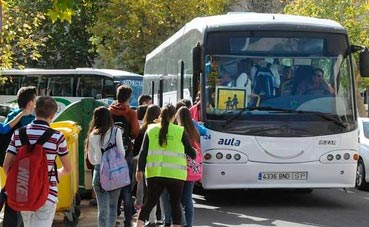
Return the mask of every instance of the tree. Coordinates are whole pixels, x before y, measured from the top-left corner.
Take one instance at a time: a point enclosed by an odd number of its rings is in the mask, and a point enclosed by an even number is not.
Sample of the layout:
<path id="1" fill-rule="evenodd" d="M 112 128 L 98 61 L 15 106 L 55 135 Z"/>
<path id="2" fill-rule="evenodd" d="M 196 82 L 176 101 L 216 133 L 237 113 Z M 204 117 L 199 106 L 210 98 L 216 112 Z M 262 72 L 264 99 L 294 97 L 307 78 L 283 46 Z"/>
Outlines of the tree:
<path id="1" fill-rule="evenodd" d="M 43 33 L 48 34 L 48 38 L 45 43 L 45 47 L 40 49 L 41 58 L 28 65 L 29 67 L 50 68 L 66 68 L 89 67 L 93 66 L 96 53 L 93 49 L 93 45 L 90 39 L 92 35 L 88 30 L 88 28 L 93 26 L 96 21 L 96 12 L 101 9 L 104 0 L 93 0 L 87 1 L 77 1 L 71 6 L 74 14 L 69 23 L 67 20 L 57 20 L 53 22 L 49 18 L 39 28 Z M 35 8 L 40 11 L 48 12 L 51 6 L 50 3 L 46 5 L 41 3 Z"/>
<path id="2" fill-rule="evenodd" d="M 282 13 L 284 9 L 284 8 L 288 3 L 292 1 L 293 0 L 262 0 L 264 1 L 256 0 L 237 0 L 239 1 L 235 1 L 230 8 L 236 11 L 245 11 L 263 13 Z"/>
<path id="3" fill-rule="evenodd" d="M 199 16 L 213 15 L 226 12 L 231 1 L 223 0 L 206 0 L 202 1 L 192 0 L 183 1 L 177 0 L 168 1 L 164 0 L 153 0 L 149 1 L 143 0 L 136 1 L 118 0 L 113 0 L 105 5 L 107 7 L 98 14 L 98 22 L 89 30 L 94 34 L 93 41 L 96 47 L 99 57 L 96 61 L 96 67 L 119 68 L 138 73 L 143 73 L 145 56 L 162 42 L 176 32 L 180 27 L 193 18 Z"/>
<path id="4" fill-rule="evenodd" d="M 369 44 L 368 28 L 367 28 L 369 20 L 369 5 L 368 1 L 339 0 L 295 0 L 286 6 L 285 12 L 289 14 L 293 14 L 309 16 L 320 18 L 332 19 L 339 22 L 347 29 L 351 42 L 357 44 L 368 46 Z M 361 88 L 362 89 L 369 86 L 369 80 L 361 78 L 356 69 L 356 88 Z M 357 101 L 360 115 L 365 116 L 365 111 L 362 98 L 359 92 L 357 92 Z"/>
<path id="5" fill-rule="evenodd" d="M 29 62 L 40 58 L 39 48 L 43 46 L 46 38 L 46 35 L 35 31 L 41 24 L 45 17 L 43 13 L 31 11 L 28 11 L 19 6 L 17 1 L 7 1 L 9 2 L 2 1 L 2 14 L 3 18 L 2 31 L 0 38 L 0 68 L 21 68 Z"/>

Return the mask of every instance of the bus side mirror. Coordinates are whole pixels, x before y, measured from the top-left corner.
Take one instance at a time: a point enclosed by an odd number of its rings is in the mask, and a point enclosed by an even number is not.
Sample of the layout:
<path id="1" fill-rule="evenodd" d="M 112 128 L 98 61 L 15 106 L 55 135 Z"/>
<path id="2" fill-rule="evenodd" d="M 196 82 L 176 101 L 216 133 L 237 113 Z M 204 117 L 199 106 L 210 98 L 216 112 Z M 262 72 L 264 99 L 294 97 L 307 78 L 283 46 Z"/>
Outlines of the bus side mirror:
<path id="1" fill-rule="evenodd" d="M 368 48 L 365 47 L 360 53 L 359 58 L 359 65 L 360 73 L 362 77 L 369 77 L 369 52 Z"/>
<path id="2" fill-rule="evenodd" d="M 193 75 L 196 76 L 194 75 L 198 76 L 201 72 L 201 64 L 202 48 L 199 42 L 196 47 L 194 47 L 192 52 L 193 58 Z"/>

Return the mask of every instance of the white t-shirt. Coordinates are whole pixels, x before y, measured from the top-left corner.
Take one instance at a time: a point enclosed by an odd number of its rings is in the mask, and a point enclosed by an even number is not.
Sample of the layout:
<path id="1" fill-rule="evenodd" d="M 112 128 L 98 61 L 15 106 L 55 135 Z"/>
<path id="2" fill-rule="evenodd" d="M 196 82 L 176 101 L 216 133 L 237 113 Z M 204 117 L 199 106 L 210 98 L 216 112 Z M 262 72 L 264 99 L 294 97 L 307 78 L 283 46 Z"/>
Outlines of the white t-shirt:
<path id="1" fill-rule="evenodd" d="M 96 165 L 101 164 L 101 160 L 102 154 L 101 150 L 102 146 L 101 147 L 100 140 L 101 136 L 97 135 L 92 132 L 91 132 L 89 136 L 88 152 L 88 156 L 91 163 L 91 164 Z M 119 151 L 122 151 L 123 155 L 125 155 L 125 152 L 123 144 L 122 134 L 122 130 L 118 128 L 116 135 L 116 144 Z M 108 130 L 104 137 L 104 141 L 103 146 L 106 146 L 110 138 L 111 130 L 112 129 Z"/>
<path id="2" fill-rule="evenodd" d="M 249 101 L 249 96 L 251 93 L 251 86 L 252 82 L 251 81 L 246 73 L 242 73 L 237 77 L 236 82 L 236 87 L 239 88 L 246 89 L 246 98 L 245 103 L 248 103 Z"/>

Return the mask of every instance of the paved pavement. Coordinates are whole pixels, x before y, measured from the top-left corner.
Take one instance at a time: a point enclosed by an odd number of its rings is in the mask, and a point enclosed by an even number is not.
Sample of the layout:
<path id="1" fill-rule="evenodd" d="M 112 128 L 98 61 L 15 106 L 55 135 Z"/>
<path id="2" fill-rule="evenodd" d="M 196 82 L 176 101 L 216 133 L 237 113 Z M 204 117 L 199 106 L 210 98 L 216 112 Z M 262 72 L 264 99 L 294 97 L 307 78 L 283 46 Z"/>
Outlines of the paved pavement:
<path id="1" fill-rule="evenodd" d="M 97 227 L 97 206 L 90 206 L 89 204 L 89 200 L 82 200 L 80 205 L 81 213 L 78 223 L 76 226 L 79 227 Z M 53 226 L 51 227 L 64 227 L 63 220 L 65 215 L 62 213 L 56 213 L 54 220 Z M 123 220 L 124 222 L 123 216 L 125 215 L 121 214 L 121 216 L 119 216 L 117 221 L 120 223 L 116 226 L 119 227 L 124 227 Z M 136 219 L 133 220 L 136 221 Z"/>
<path id="2" fill-rule="evenodd" d="M 95 206 L 89 206 L 89 200 L 82 200 L 81 203 L 80 207 L 81 211 L 81 214 L 78 221 L 77 227 L 97 227 L 97 207 Z M 55 215 L 54 222 L 52 226 L 53 227 L 65 227 L 64 223 L 63 222 L 65 214 L 61 212 L 57 212 Z M 119 225 L 118 223 L 117 227 L 124 227 L 123 220 L 124 222 L 123 215 L 124 217 L 123 213 L 118 219 Z M 0 212 L 0 227 L 2 227 L 3 214 L 4 213 Z M 133 220 L 136 221 L 136 219 Z"/>

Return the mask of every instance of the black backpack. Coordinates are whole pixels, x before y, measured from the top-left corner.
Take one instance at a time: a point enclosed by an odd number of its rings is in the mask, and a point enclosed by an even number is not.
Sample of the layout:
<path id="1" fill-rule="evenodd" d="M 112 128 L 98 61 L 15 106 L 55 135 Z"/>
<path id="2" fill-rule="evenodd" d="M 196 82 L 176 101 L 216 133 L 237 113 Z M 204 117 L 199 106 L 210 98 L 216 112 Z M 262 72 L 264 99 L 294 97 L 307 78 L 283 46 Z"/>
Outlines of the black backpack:
<path id="1" fill-rule="evenodd" d="M 253 92 L 254 93 L 263 97 L 269 97 L 274 95 L 274 78 L 273 74 L 270 69 L 271 65 L 269 62 L 266 67 L 262 67 L 258 65 L 256 66 L 257 68 L 254 79 L 255 81 L 254 85 Z"/>
<path id="2" fill-rule="evenodd" d="M 4 134 L 0 134 L 0 166 L 3 167 L 3 162 L 5 157 L 6 151 L 11 140 L 12 135 L 17 128 L 21 127 L 21 126 L 20 122 L 14 126 L 8 133 Z"/>
<path id="3" fill-rule="evenodd" d="M 126 156 L 131 152 L 132 148 L 132 141 L 130 137 L 130 125 L 126 117 L 122 116 L 113 115 L 113 120 L 116 126 L 120 128 L 122 131 L 123 143 L 125 151 Z"/>

